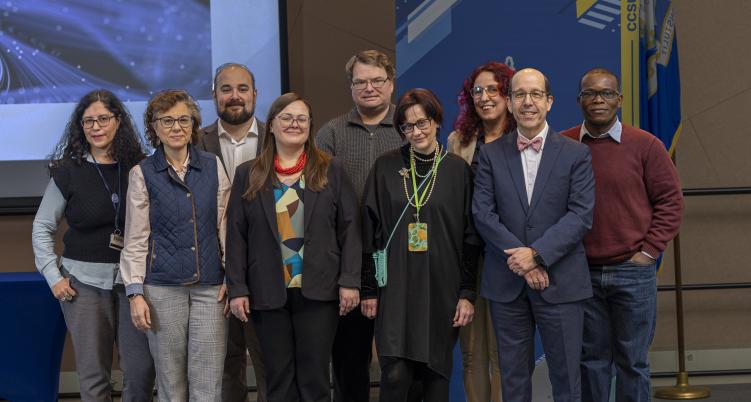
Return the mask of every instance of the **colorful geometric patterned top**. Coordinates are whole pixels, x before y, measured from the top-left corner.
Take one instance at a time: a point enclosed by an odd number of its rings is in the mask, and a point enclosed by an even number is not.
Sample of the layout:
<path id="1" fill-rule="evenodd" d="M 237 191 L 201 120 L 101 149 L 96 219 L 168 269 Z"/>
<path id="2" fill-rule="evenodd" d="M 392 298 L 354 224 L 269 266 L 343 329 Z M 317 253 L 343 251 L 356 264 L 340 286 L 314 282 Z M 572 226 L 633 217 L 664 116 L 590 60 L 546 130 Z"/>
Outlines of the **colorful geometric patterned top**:
<path id="1" fill-rule="evenodd" d="M 276 218 L 282 254 L 282 266 L 285 284 L 288 288 L 301 287 L 302 277 L 304 238 L 304 213 L 303 194 L 305 186 L 304 178 L 302 175 L 299 180 L 290 186 L 280 183 L 280 187 L 274 189 Z"/>

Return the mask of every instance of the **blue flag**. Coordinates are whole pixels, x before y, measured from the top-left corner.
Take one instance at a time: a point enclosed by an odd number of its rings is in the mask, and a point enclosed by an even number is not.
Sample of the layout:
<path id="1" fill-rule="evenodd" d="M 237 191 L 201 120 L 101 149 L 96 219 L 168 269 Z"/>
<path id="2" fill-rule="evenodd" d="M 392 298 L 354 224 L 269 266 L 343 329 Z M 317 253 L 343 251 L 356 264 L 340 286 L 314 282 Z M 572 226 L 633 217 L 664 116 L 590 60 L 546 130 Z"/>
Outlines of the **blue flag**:
<path id="1" fill-rule="evenodd" d="M 668 150 L 673 154 L 681 129 L 680 84 L 675 23 L 671 0 L 642 0 L 642 11 L 640 21 L 640 54 L 641 58 L 640 69 L 640 107 L 641 111 L 639 125 L 643 129 L 652 133 L 662 140 Z"/>

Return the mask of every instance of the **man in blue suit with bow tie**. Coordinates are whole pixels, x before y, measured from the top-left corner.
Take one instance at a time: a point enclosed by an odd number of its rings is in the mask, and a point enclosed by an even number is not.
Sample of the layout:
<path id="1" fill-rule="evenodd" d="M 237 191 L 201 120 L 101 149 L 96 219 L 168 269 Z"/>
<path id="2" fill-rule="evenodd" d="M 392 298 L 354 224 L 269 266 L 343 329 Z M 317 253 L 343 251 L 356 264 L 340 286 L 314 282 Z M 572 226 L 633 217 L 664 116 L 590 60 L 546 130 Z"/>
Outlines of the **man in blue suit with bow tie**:
<path id="1" fill-rule="evenodd" d="M 473 203 L 474 224 L 486 243 L 481 294 L 490 301 L 491 317 L 496 332 L 502 377 L 503 401 L 508 402 L 531 402 L 531 376 L 534 369 L 534 339 L 535 325 L 539 329 L 546 355 L 555 402 L 581 401 L 581 392 L 579 364 L 582 347 L 583 319 L 583 302 L 592 296 L 588 266 L 582 240 L 591 226 L 594 203 L 594 183 L 590 153 L 587 147 L 566 138 L 549 128 L 546 117 L 553 103 L 548 80 L 541 72 L 533 69 L 523 69 L 514 75 L 507 100 L 508 108 L 517 121 L 518 130 L 480 149 Z"/>

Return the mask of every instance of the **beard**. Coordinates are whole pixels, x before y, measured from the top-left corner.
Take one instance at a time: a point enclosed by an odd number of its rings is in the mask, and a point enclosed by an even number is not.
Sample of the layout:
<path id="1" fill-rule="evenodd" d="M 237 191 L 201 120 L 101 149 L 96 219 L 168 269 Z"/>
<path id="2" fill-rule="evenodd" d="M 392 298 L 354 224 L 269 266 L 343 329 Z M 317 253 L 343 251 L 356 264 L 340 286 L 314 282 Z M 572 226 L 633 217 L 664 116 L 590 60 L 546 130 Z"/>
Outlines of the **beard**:
<path id="1" fill-rule="evenodd" d="M 248 111 L 244 104 L 239 102 L 237 103 L 228 103 L 225 107 L 224 111 L 218 113 L 221 120 L 229 124 L 234 125 L 244 124 L 252 118 L 254 114 L 254 110 Z M 241 112 L 237 114 L 230 112 L 229 108 L 233 106 L 244 106 Z"/>

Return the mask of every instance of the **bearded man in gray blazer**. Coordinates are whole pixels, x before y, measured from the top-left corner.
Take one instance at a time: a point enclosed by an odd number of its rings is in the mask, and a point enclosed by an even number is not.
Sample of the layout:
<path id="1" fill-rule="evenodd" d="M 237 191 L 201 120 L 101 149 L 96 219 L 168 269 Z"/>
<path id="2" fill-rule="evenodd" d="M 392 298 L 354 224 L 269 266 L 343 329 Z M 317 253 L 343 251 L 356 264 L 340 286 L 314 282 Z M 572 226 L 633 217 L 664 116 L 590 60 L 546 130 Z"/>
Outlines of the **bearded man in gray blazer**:
<path id="1" fill-rule="evenodd" d="M 255 77 L 245 64 L 227 63 L 217 68 L 212 85 L 212 93 L 218 118 L 214 123 L 201 129 L 200 134 L 194 145 L 199 149 L 215 154 L 219 157 L 230 180 L 233 180 L 237 166 L 256 157 L 261 147 L 265 134 L 265 124 L 254 117 L 257 92 L 255 86 Z M 266 402 L 266 392 L 265 373 L 258 339 L 251 322 L 244 323 L 235 317 L 229 316 L 228 338 L 222 387 L 222 402 L 243 402 L 247 400 L 246 370 L 247 366 L 246 349 L 252 361 L 257 385 L 257 402 Z"/>

